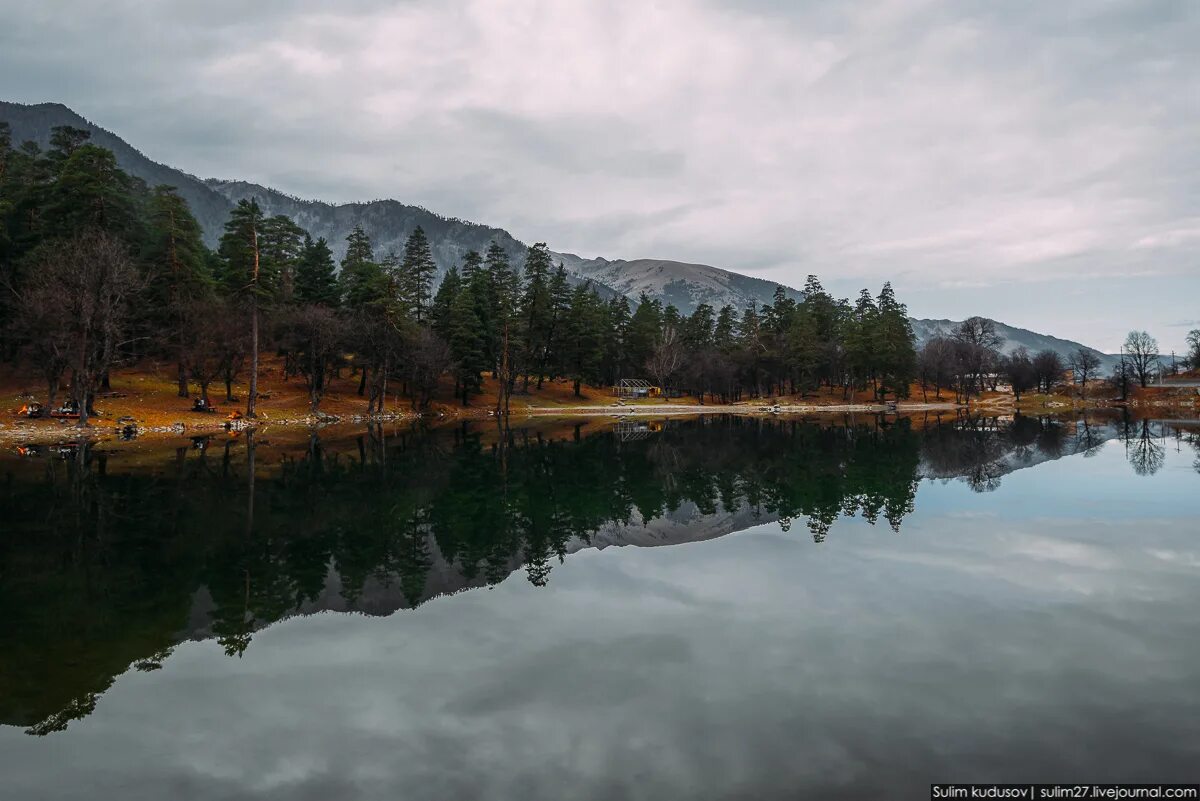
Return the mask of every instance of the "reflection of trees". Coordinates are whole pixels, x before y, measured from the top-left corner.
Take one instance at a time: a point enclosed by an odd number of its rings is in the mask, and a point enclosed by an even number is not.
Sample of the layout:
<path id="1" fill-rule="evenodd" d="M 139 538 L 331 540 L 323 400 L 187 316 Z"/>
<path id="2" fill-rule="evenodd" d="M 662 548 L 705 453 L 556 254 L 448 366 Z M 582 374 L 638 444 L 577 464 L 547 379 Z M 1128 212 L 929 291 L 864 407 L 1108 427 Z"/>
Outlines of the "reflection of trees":
<path id="1" fill-rule="evenodd" d="M 375 427 L 342 444 L 313 438 L 298 449 L 282 449 L 245 437 L 196 442 L 148 468 L 129 466 L 87 448 L 41 462 L 46 474 L 32 478 L 25 463 L 16 479 L 0 484 L 0 515 L 16 523 L 0 532 L 0 613 L 6 621 L 0 665 L 0 720 L 56 730 L 79 714 L 129 665 L 156 668 L 182 633 L 215 637 L 231 656 L 245 652 L 255 631 L 290 614 L 330 606 L 377 610 L 416 605 L 439 593 L 501 581 L 520 568 L 536 586 L 550 581 L 553 566 L 601 529 L 650 523 L 677 514 L 681 523 L 722 513 L 779 519 L 786 529 L 801 519 L 815 541 L 825 540 L 843 515 L 898 529 L 913 510 L 921 459 L 985 489 L 1016 454 L 1061 446 L 1070 428 L 1029 418 L 1011 424 L 962 418 L 918 432 L 906 421 L 824 425 L 789 420 L 736 417 L 673 422 L 638 442 L 605 435 L 552 438 L 533 430 L 495 431 L 466 424 L 435 432 Z"/>
<path id="2" fill-rule="evenodd" d="M 1096 455 L 1106 440 L 1096 424 L 1085 417 L 1078 423 L 1076 431 L 1076 451 L 1082 453 L 1085 458 L 1090 458 Z"/>
<path id="3" fill-rule="evenodd" d="M 1014 470 L 1042 460 L 1060 458 L 1066 453 L 1097 449 L 1103 440 L 1099 430 L 1084 423 L 1082 428 L 1073 422 L 1050 418 L 1040 418 L 1017 415 L 1009 420 L 993 417 L 963 417 L 933 425 L 924 434 L 921 444 L 922 458 L 932 476 L 945 478 L 960 477 L 976 492 L 990 492 L 999 488 L 1003 477 Z"/>
<path id="4" fill-rule="evenodd" d="M 1159 471 L 1165 462 L 1165 450 L 1158 440 L 1161 430 L 1157 434 L 1150 420 L 1134 420 L 1126 416 L 1122 422 L 1122 438 L 1125 442 L 1127 459 L 1137 475 L 1146 476 L 1153 475 Z"/>

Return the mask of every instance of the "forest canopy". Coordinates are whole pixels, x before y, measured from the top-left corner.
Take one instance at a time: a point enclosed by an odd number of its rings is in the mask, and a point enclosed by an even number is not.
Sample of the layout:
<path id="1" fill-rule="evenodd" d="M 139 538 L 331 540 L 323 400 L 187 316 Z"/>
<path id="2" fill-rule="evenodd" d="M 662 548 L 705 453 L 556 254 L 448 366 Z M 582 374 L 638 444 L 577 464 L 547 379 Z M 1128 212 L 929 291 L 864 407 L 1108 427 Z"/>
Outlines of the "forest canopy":
<path id="1" fill-rule="evenodd" d="M 494 241 L 485 253 L 470 252 L 440 275 L 428 238 L 419 226 L 409 233 L 402 252 L 376 253 L 368 229 L 358 224 L 347 238 L 344 258 L 336 264 L 330 242 L 312 236 L 287 216 L 267 216 L 254 198 L 240 201 L 230 214 L 215 251 L 205 246 L 200 225 L 172 186 L 150 187 L 120 169 L 112 152 L 90 143 L 87 130 L 56 127 L 47 151 L 30 142 L 14 147 L 6 128 L 0 127 L 0 357 L 39 369 L 50 406 L 65 393 L 86 425 L 95 397 L 115 370 L 147 360 L 171 366 L 180 398 L 195 393 L 207 406 L 212 383 L 222 383 L 231 402 L 234 381 L 248 380 L 247 416 L 255 416 L 259 355 L 266 350 L 283 356 L 285 377 L 303 378 L 315 414 L 333 376 L 350 369 L 371 413 L 382 412 L 388 386 L 401 386 L 415 409 L 427 406 L 445 380 L 464 406 L 480 395 L 485 374 L 498 380 L 497 412 L 507 411 L 512 394 L 565 378 L 575 386 L 612 386 L 624 377 L 648 377 L 668 395 L 688 394 L 721 402 L 829 388 L 844 395 L 868 389 L 875 398 L 905 397 L 918 372 L 918 355 L 905 307 L 887 283 L 875 294 L 865 290 L 853 301 L 833 297 L 810 275 L 799 301 L 779 286 L 771 303 L 738 309 L 701 304 L 689 315 L 644 294 L 632 302 L 572 277 L 542 242 L 529 247 L 519 265 Z"/>

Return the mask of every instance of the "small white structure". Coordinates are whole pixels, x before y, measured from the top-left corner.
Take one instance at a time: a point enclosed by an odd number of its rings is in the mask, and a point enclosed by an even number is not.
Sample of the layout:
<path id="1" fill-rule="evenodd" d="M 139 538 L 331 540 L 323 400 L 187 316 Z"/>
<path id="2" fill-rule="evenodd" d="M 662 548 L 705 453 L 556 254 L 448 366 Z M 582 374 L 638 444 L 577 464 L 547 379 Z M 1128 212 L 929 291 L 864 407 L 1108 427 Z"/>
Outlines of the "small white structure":
<path id="1" fill-rule="evenodd" d="M 654 397 L 661 394 L 661 389 L 642 379 L 630 378 L 622 378 L 614 388 L 614 395 L 619 398 L 628 398 L 632 399 Z"/>

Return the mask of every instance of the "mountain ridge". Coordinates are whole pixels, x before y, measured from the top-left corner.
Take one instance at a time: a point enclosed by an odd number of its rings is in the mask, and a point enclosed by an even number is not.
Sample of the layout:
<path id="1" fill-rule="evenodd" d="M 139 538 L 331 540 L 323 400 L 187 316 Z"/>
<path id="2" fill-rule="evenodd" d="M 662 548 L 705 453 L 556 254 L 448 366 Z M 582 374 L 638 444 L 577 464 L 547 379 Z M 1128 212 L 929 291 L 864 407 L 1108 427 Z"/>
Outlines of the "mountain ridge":
<path id="1" fill-rule="evenodd" d="M 58 124 L 88 129 L 95 143 L 114 151 L 119 167 L 150 185 L 173 185 L 191 207 L 209 246 L 215 246 L 229 212 L 239 200 L 254 197 L 268 215 L 285 214 L 315 237 L 325 237 L 337 258 L 345 251 L 345 237 L 356 224 L 361 224 L 370 236 L 378 255 L 401 251 L 405 239 L 419 224 L 428 235 L 440 278 L 450 266 L 460 264 L 467 250 L 485 251 L 492 240 L 500 244 L 514 261 L 521 261 L 529 246 L 501 228 L 451 217 L 393 199 L 337 204 L 294 196 L 286 192 L 239 179 L 206 179 L 155 161 L 111 131 L 91 121 L 61 103 L 21 104 L 0 100 L 0 119 L 11 123 L 13 143 L 32 141 L 45 148 L 49 143 L 51 129 Z M 709 265 L 660 259 L 628 259 L 586 258 L 573 253 L 552 251 L 555 262 L 561 261 L 575 284 L 589 280 L 604 296 L 625 295 L 635 302 L 643 292 L 651 298 L 675 305 L 685 315 L 704 302 L 716 308 L 729 304 L 740 310 L 751 303 L 769 304 L 777 286 L 782 286 L 789 297 L 800 300 L 802 292 L 785 285 Z M 1066 358 L 1081 347 L 1098 355 L 1108 369 L 1118 358 L 1079 343 L 994 321 L 1004 337 L 1001 350 L 1007 354 L 1022 346 L 1034 352 L 1048 346 Z M 956 323 L 950 320 L 912 319 L 918 344 L 950 331 Z"/>

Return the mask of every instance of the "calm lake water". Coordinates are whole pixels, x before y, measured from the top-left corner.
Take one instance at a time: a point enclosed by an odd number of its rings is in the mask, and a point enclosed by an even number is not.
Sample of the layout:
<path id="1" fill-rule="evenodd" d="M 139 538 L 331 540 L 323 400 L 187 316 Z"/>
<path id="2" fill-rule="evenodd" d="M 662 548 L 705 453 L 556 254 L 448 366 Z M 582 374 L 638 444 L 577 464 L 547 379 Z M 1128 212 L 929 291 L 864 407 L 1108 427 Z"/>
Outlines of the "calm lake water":
<path id="1" fill-rule="evenodd" d="M 928 798 L 930 782 L 1196 781 L 1200 773 L 1200 427 L 1163 422 L 1093 419 L 791 421 L 719 417 L 651 423 L 546 423 L 501 435 L 491 426 L 328 433 L 301 443 L 219 438 L 0 455 L 0 797 L 17 799 L 467 799 Z"/>

